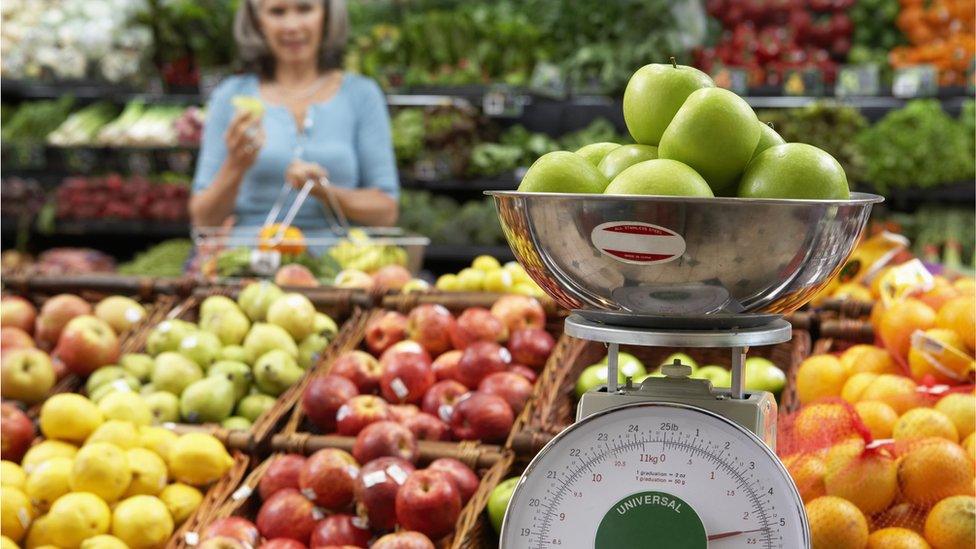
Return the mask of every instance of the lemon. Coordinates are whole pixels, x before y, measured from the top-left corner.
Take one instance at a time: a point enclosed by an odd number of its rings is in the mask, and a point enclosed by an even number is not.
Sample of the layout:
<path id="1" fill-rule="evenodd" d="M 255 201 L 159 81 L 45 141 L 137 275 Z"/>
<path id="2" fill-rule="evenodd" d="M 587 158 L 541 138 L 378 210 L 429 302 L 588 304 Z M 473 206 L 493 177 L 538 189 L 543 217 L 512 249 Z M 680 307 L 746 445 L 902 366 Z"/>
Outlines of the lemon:
<path id="1" fill-rule="evenodd" d="M 35 508 L 42 512 L 47 512 L 55 501 L 65 494 L 71 491 L 70 484 L 70 477 L 73 464 L 72 458 L 62 457 L 55 457 L 43 463 L 36 468 L 27 479 L 25 490 L 26 494 Z"/>
<path id="2" fill-rule="evenodd" d="M 20 549 L 15 542 L 6 536 L 0 535 L 0 549 Z"/>
<path id="3" fill-rule="evenodd" d="M 163 459 L 153 452 L 143 448 L 135 448 L 127 451 L 126 455 L 130 469 L 132 473 L 132 479 L 123 497 L 128 497 L 136 495 L 157 495 L 165 488 L 167 479 L 167 468 Z"/>
<path id="4" fill-rule="evenodd" d="M 473 260 L 471 267 L 485 272 L 486 273 L 501 269 L 501 265 L 495 257 L 487 255 L 480 255 Z"/>
<path id="5" fill-rule="evenodd" d="M 181 436 L 172 446 L 170 456 L 170 473 L 174 479 L 195 486 L 204 486 L 221 478 L 233 464 L 233 460 L 224 447 L 216 438 L 210 435 L 201 433 L 189 433 Z"/>
<path id="6" fill-rule="evenodd" d="M 23 489 L 26 482 L 26 474 L 22 468 L 14 462 L 3 460 L 0 463 L 0 485 Z"/>
<path id="7" fill-rule="evenodd" d="M 0 531 L 6 536 L 18 543 L 23 538 L 29 527 L 33 518 L 31 506 L 27 496 L 20 489 L 4 486 L 0 488 Z"/>
<path id="8" fill-rule="evenodd" d="M 152 421 L 152 413 L 148 405 L 138 393 L 120 391 L 112 393 L 104 397 L 98 404 L 99 409 L 107 420 L 120 420 L 129 422 L 139 425 L 150 425 Z"/>
<path id="9" fill-rule="evenodd" d="M 132 475 L 125 452 L 113 444 L 101 442 L 96 442 L 84 446 L 75 457 L 70 482 L 73 491 L 90 492 L 102 498 L 107 502 L 114 502 L 124 494 L 130 483 Z"/>
<path id="10" fill-rule="evenodd" d="M 123 541 L 116 537 L 107 534 L 105 535 L 99 535 L 88 539 L 82 542 L 79 549 L 128 549 L 128 547 Z"/>
<path id="11" fill-rule="evenodd" d="M 60 393 L 49 398 L 43 405 L 40 412 L 39 422 L 41 431 L 47 438 L 79 443 L 83 442 L 104 420 L 102 413 L 95 404 L 81 395 L 70 393 Z"/>
<path id="12" fill-rule="evenodd" d="M 140 446 L 152 451 L 161 457 L 168 464 L 171 446 L 178 440 L 179 436 L 165 428 L 152 426 L 144 426 L 139 428 L 140 442 Z"/>
<path id="13" fill-rule="evenodd" d="M 165 504 L 157 497 L 141 495 L 129 498 L 119 503 L 115 508 L 112 519 L 112 534 L 120 539 L 132 549 L 155 548 L 164 546 L 172 534 L 174 529 L 173 520 Z"/>
<path id="14" fill-rule="evenodd" d="M 134 448 L 140 445 L 140 438 L 138 427 L 134 424 L 126 421 L 116 420 L 109 420 L 104 423 L 95 430 L 87 440 L 85 444 L 91 444 L 96 442 L 109 443 L 124 449 Z"/>
<path id="15" fill-rule="evenodd" d="M 76 446 L 64 442 L 51 440 L 45 440 L 31 447 L 27 452 L 22 460 L 21 465 L 26 474 L 30 475 L 37 466 L 51 458 L 58 457 L 74 457 L 78 450 Z"/>
<path id="16" fill-rule="evenodd" d="M 202 501 L 203 497 L 202 493 L 194 487 L 180 483 L 174 483 L 164 488 L 159 497 L 165 504 L 173 517 L 175 523 L 180 526 L 196 509 Z"/>
<path id="17" fill-rule="evenodd" d="M 55 547 L 51 535 L 48 516 L 45 515 L 34 520 L 30 527 L 24 540 L 24 546 L 28 549 L 39 549 L 43 547 Z"/>
<path id="18" fill-rule="evenodd" d="M 68 548 L 77 548 L 85 539 L 107 533 L 109 529 L 111 518 L 111 512 L 107 504 L 97 496 L 91 493 L 83 492 L 77 492 L 64 495 L 53 503 L 47 517 L 47 525 L 52 540 L 57 547 Z"/>

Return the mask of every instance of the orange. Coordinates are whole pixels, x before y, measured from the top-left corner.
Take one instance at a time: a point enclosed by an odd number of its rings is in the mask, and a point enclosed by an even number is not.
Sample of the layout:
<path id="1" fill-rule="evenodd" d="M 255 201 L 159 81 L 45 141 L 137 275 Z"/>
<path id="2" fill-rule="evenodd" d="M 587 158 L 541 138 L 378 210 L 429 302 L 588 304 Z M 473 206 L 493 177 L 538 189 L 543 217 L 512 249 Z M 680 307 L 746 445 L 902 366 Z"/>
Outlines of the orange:
<path id="1" fill-rule="evenodd" d="M 894 374 L 899 373 L 899 369 L 889 353 L 884 348 L 866 344 L 858 344 L 849 348 L 841 354 L 840 361 L 848 370 L 852 374 L 867 372 L 879 374 L 885 373 Z"/>
<path id="2" fill-rule="evenodd" d="M 870 534 L 868 541 L 867 549 L 930 549 L 930 545 L 922 536 L 915 532 L 906 528 L 888 527 L 874 532 Z"/>
<path id="3" fill-rule="evenodd" d="M 936 319 L 936 326 L 943 329 L 951 330 L 956 333 L 970 351 L 976 350 L 976 303 L 972 295 L 954 298 L 944 304 L 938 311 Z"/>
<path id="4" fill-rule="evenodd" d="M 933 288 L 919 295 L 918 299 L 928 305 L 934 310 L 938 311 L 945 303 L 960 296 L 960 292 L 943 277 L 935 277 L 935 284 Z"/>
<path id="5" fill-rule="evenodd" d="M 893 527 L 908 529 L 920 534 L 923 533 L 924 522 L 928 509 L 916 506 L 906 503 L 898 503 L 882 513 L 872 517 L 872 529 L 879 529 Z"/>
<path id="6" fill-rule="evenodd" d="M 962 444 L 963 447 L 972 459 L 976 462 L 976 433 L 970 433 L 964 440 Z"/>
<path id="7" fill-rule="evenodd" d="M 908 410 L 921 405 L 921 398 L 917 391 L 917 385 L 912 379 L 899 375 L 881 374 L 861 393 L 860 401 L 881 401 L 892 407 L 897 413 L 901 414 Z"/>
<path id="8" fill-rule="evenodd" d="M 962 277 L 953 282 L 953 286 L 962 294 L 972 296 L 976 293 L 976 278 L 968 277 Z"/>
<path id="9" fill-rule="evenodd" d="M 823 402 L 803 407 L 795 417 L 790 434 L 793 440 L 801 449 L 809 451 L 828 447 L 838 442 L 854 437 L 860 437 L 856 413 L 851 407 L 837 402 Z"/>
<path id="10" fill-rule="evenodd" d="M 301 230 L 293 226 L 285 226 L 280 239 L 278 234 L 282 228 L 282 224 L 272 224 L 263 227 L 260 231 L 259 236 L 259 248 L 266 251 L 271 250 L 275 250 L 283 254 L 295 255 L 300 254 L 306 250 L 304 235 Z"/>
<path id="11" fill-rule="evenodd" d="M 944 414 L 953 422 L 958 432 L 960 439 L 965 439 L 976 430 L 976 395 L 970 392 L 966 393 L 951 393 L 945 396 L 935 405 L 935 409 Z"/>
<path id="12" fill-rule="evenodd" d="M 867 520 L 858 508 L 852 503 L 842 498 L 831 496 L 824 496 L 813 500 L 805 505 L 810 528 L 811 542 L 812 549 L 863 549 L 867 546 L 869 534 Z"/>
<path id="13" fill-rule="evenodd" d="M 851 299 L 861 301 L 870 302 L 874 300 L 870 289 L 858 283 L 850 282 L 839 285 L 834 291 L 832 297 L 840 299 Z"/>
<path id="14" fill-rule="evenodd" d="M 901 441 L 924 438 L 937 437 L 955 442 L 959 440 L 958 432 L 952 421 L 944 414 L 934 409 L 921 407 L 910 410 L 901 416 L 893 427 L 892 435 L 895 440 Z"/>
<path id="15" fill-rule="evenodd" d="M 911 344 L 911 334 L 917 330 L 926 330 L 933 327 L 935 323 L 936 313 L 931 307 L 916 299 L 904 299 L 890 304 L 881 315 L 880 324 L 877 328 L 877 333 L 889 351 L 899 357 L 907 357 Z"/>
<path id="16" fill-rule="evenodd" d="M 797 395 L 801 404 L 808 404 L 822 398 L 840 396 L 843 387 L 849 375 L 847 370 L 836 356 L 829 355 L 815 355 L 804 360 L 800 365 L 797 372 L 796 383 Z"/>
<path id="17" fill-rule="evenodd" d="M 870 430 L 872 438 L 876 440 L 891 438 L 893 426 L 898 419 L 898 415 L 892 407 L 880 401 L 863 401 L 855 404 L 855 409 L 862 421 Z"/>
<path id="18" fill-rule="evenodd" d="M 898 466 L 898 480 L 901 493 L 905 501 L 917 505 L 930 505 L 949 496 L 972 494 L 974 479 L 973 462 L 962 447 L 955 443 L 941 438 L 932 438 L 919 441 L 910 448 L 901 459 Z"/>
<path id="19" fill-rule="evenodd" d="M 869 317 L 869 322 L 872 326 L 876 333 L 879 329 L 881 320 L 886 310 L 883 301 L 876 301 L 874 305 L 871 310 Z"/>
<path id="20" fill-rule="evenodd" d="M 951 384 L 958 384 L 971 378 L 973 360 L 968 356 L 965 346 L 955 331 L 935 328 L 924 331 L 924 337 L 911 346 L 908 357 L 908 362 L 913 378 L 921 382 L 926 376 L 931 375 L 937 382 Z"/>
<path id="21" fill-rule="evenodd" d="M 878 377 L 878 374 L 867 372 L 863 372 L 855 374 L 848 378 L 843 387 L 841 393 L 841 398 L 846 401 L 853 404 L 859 401 L 864 389 Z"/>
<path id="22" fill-rule="evenodd" d="M 827 454 L 824 484 L 827 495 L 841 497 L 853 503 L 867 516 L 886 510 L 896 498 L 898 488 L 896 459 L 888 453 L 875 449 L 866 449 L 864 440 L 854 439 L 833 446 Z"/>
<path id="23" fill-rule="evenodd" d="M 826 466 L 823 460 L 813 454 L 797 454 L 783 459 L 784 465 L 795 483 L 804 503 L 825 495 L 824 477 L 826 470 Z"/>
<path id="24" fill-rule="evenodd" d="M 960 495 L 944 499 L 936 504 L 931 510 L 926 518 L 924 532 L 926 538 L 934 549 L 972 549 L 976 544 L 976 498 L 968 495 Z"/>

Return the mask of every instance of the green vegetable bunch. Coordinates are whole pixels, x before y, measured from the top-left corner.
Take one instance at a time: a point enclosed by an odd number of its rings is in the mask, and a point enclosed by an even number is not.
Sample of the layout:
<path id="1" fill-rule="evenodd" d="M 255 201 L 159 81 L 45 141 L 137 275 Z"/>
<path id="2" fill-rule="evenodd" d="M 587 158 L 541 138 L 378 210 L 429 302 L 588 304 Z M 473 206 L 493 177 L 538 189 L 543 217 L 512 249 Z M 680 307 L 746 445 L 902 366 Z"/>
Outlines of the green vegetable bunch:
<path id="1" fill-rule="evenodd" d="M 470 245 L 490 245 L 504 243 L 504 238 L 493 202 L 486 200 L 474 200 L 461 205 L 453 199 L 423 191 L 404 191 L 401 195 L 401 214 L 398 223 L 407 231 L 428 236 L 434 244 Z"/>
<path id="2" fill-rule="evenodd" d="M 193 248 L 192 242 L 188 239 L 174 239 L 164 241 L 136 254 L 132 260 L 119 265 L 117 270 L 120 274 L 127 275 L 173 277 L 180 277 L 184 272 L 184 267 Z"/>

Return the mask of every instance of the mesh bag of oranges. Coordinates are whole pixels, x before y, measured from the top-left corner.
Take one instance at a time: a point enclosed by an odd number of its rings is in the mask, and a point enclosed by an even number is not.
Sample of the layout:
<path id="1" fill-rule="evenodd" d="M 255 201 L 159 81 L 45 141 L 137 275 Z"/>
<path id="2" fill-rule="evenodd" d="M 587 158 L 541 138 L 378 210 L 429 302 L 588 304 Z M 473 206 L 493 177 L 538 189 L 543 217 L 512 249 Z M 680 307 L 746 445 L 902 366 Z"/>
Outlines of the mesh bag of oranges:
<path id="1" fill-rule="evenodd" d="M 291 255 L 298 255 L 305 251 L 306 247 L 305 239 L 301 230 L 295 226 L 278 224 L 268 224 L 261 228 L 259 235 L 259 249 L 265 251 L 275 250 L 282 254 Z"/>

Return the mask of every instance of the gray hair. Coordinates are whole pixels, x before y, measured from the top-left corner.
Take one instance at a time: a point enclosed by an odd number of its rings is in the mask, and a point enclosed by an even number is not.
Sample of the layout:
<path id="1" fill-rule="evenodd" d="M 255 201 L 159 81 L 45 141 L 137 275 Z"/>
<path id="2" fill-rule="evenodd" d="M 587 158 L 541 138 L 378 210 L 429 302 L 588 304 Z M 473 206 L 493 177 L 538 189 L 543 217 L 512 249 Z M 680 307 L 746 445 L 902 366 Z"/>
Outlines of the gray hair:
<path id="1" fill-rule="evenodd" d="M 244 63 L 266 77 L 270 77 L 274 70 L 274 61 L 265 39 L 258 26 L 257 13 L 261 0 L 242 0 L 236 14 L 234 24 L 234 36 L 240 56 Z M 323 4 L 325 11 L 324 38 L 320 51 L 319 68 L 323 70 L 341 68 L 349 32 L 349 26 L 346 0 L 304 0 Z"/>

